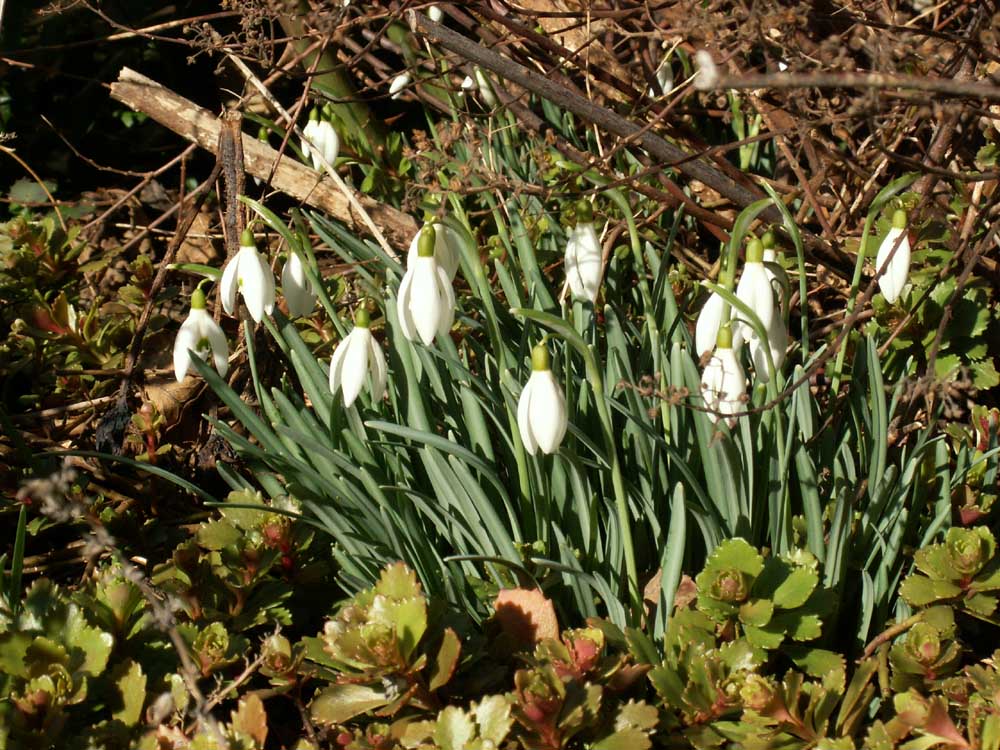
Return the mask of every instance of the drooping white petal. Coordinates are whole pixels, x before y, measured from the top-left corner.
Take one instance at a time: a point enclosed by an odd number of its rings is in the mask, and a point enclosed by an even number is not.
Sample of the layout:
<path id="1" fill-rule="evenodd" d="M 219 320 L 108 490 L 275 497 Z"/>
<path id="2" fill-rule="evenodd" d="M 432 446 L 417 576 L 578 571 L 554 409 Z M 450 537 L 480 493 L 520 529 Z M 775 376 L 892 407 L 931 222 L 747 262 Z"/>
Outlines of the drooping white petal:
<path id="1" fill-rule="evenodd" d="M 532 429 L 529 417 L 533 388 L 537 381 L 530 377 L 529 380 L 522 390 L 518 403 L 517 417 L 518 423 L 518 429 L 521 435 L 521 438 L 526 450 L 530 455 L 534 455 L 538 449 L 538 445 L 533 435 Z"/>
<path id="2" fill-rule="evenodd" d="M 876 259 L 876 268 L 881 269 L 898 241 L 899 245 L 885 272 L 878 280 L 880 288 L 886 300 L 891 304 L 897 301 L 907 281 L 911 257 L 911 250 L 907 230 L 892 226 L 880 245 Z"/>
<path id="3" fill-rule="evenodd" d="M 437 272 L 439 296 L 442 304 L 437 331 L 437 335 L 448 335 L 454 323 L 456 302 L 452 283 L 444 269 L 438 266 L 436 270 Z"/>
<path id="4" fill-rule="evenodd" d="M 314 169 L 319 170 L 320 168 L 310 143 L 317 144 L 317 129 L 318 121 L 310 119 L 302 130 L 304 137 L 301 142 L 301 147 L 304 158 L 312 163 Z"/>
<path id="5" fill-rule="evenodd" d="M 369 365 L 372 371 L 372 378 L 370 390 L 374 403 L 381 402 L 385 394 L 387 378 L 387 367 L 385 357 L 381 347 L 374 337 L 369 337 L 369 347 L 370 351 L 369 358 Z"/>
<path id="6" fill-rule="evenodd" d="M 785 324 L 780 315 L 776 315 L 768 331 L 768 336 L 765 350 L 765 344 L 756 339 L 751 340 L 749 346 L 751 358 L 757 378 L 762 382 L 768 382 L 769 374 L 766 357 L 766 352 L 769 348 L 776 373 L 780 370 L 784 362 L 788 345 L 788 336 Z"/>
<path id="7" fill-rule="evenodd" d="M 175 339 L 173 351 L 173 365 L 177 382 L 183 382 L 190 367 L 190 351 L 197 351 L 199 338 L 198 333 L 189 316 L 182 325 Z"/>
<path id="8" fill-rule="evenodd" d="M 718 333 L 721 326 L 724 301 L 721 296 L 713 292 L 705 302 L 700 312 L 696 323 L 695 340 L 696 353 L 699 359 L 707 352 L 711 352 L 715 349 Z M 743 343 L 743 336 L 741 326 L 732 325 L 732 347 L 735 351 L 739 351 Z M 730 319 L 734 319 L 738 316 L 734 308 L 730 307 Z"/>
<path id="9" fill-rule="evenodd" d="M 338 345 L 334 351 L 331 361 L 329 373 L 329 386 L 332 393 L 336 394 L 341 385 L 343 364 L 349 347 L 350 333 Z"/>
<path id="10" fill-rule="evenodd" d="M 213 356 L 213 363 L 219 375 L 224 377 L 228 370 L 228 342 L 224 333 L 218 323 L 210 316 L 206 312 L 202 325 L 202 331 L 203 337 L 207 339 L 211 348 Z"/>
<path id="11" fill-rule="evenodd" d="M 714 423 L 718 421 L 719 414 L 728 415 L 743 411 L 743 397 L 746 393 L 745 374 L 735 355 L 734 350 L 729 348 L 717 348 L 705 369 L 702 378 L 702 394 L 706 407 L 714 411 L 708 413 L 709 419 Z M 735 418 L 730 418 L 727 423 L 732 427 L 735 423 Z"/>
<path id="12" fill-rule="evenodd" d="M 497 97 L 492 87 L 490 80 L 478 66 L 475 70 L 475 77 L 480 91 L 480 95 L 485 105 L 491 108 L 495 108 L 498 103 Z"/>
<path id="13" fill-rule="evenodd" d="M 258 262 L 264 280 L 263 295 L 263 302 L 264 312 L 269 315 L 273 313 L 276 296 L 275 278 L 265 257 L 260 253 L 255 251 L 255 255 Z"/>
<path id="14" fill-rule="evenodd" d="M 255 323 L 259 323 L 263 319 L 266 301 L 267 281 L 259 258 L 256 249 L 249 247 L 242 247 L 238 253 L 240 257 L 237 269 L 237 282 L 248 311 Z"/>
<path id="15" fill-rule="evenodd" d="M 412 268 L 412 279 L 409 291 L 409 309 L 413 323 L 422 342 L 428 346 L 432 343 L 441 323 L 442 306 L 437 265 L 433 257 L 418 257 Z"/>
<path id="16" fill-rule="evenodd" d="M 412 316 L 410 312 L 410 301 L 413 277 L 413 267 L 412 265 L 407 268 L 400 285 L 397 298 L 397 316 L 403 337 L 410 341 L 415 340 L 416 334 Z"/>
<path id="17" fill-rule="evenodd" d="M 430 5 L 427 12 L 429 18 L 436 23 L 440 23 L 443 17 L 443 11 L 436 5 Z"/>
<path id="18" fill-rule="evenodd" d="M 567 426 L 566 404 L 561 389 L 555 380 L 551 370 L 533 372 L 529 381 L 534 381 L 528 413 L 528 418 L 532 438 L 544 453 L 550 454 L 557 450 L 565 434 Z"/>
<path id="19" fill-rule="evenodd" d="M 229 260 L 224 269 L 220 285 L 220 298 L 224 311 L 231 316 L 235 314 L 236 306 L 236 300 L 238 289 L 238 267 L 241 256 L 239 252 Z"/>
<path id="20" fill-rule="evenodd" d="M 371 334 L 369 328 L 355 327 L 349 335 L 345 343 L 346 349 L 341 370 L 341 386 L 345 407 L 350 407 L 356 399 L 363 385 L 365 377 L 368 371 Z"/>
<path id="21" fill-rule="evenodd" d="M 403 89 L 404 89 L 410 84 L 411 80 L 410 74 L 404 72 L 393 78 L 390 84 L 389 93 L 391 99 L 398 99 Z"/>
<path id="22" fill-rule="evenodd" d="M 759 319 L 765 330 L 769 328 L 775 315 L 775 307 L 774 296 L 770 281 L 762 262 L 746 262 L 742 274 L 736 289 L 736 295 L 738 299 L 751 308 Z M 736 317 L 740 318 L 743 338 L 750 340 L 756 335 L 752 326 L 744 320 L 737 310 Z"/>
<path id="23" fill-rule="evenodd" d="M 299 256 L 293 252 L 289 256 L 282 270 L 282 289 L 288 306 L 289 312 L 293 317 L 305 316 L 311 314 L 315 306 L 316 296 L 313 292 L 312 285 L 305 272 L 305 268 Z"/>
<path id="24" fill-rule="evenodd" d="M 566 255 L 566 272 L 573 295 L 592 302 L 596 301 L 600 285 L 602 266 L 602 252 L 593 222 L 581 222 L 572 229 L 567 242 Z"/>
<path id="25" fill-rule="evenodd" d="M 336 159 L 339 153 L 339 137 L 336 130 L 329 121 L 324 120 L 319 122 L 317 130 L 320 138 L 320 145 L 324 159 L 328 163 L 333 166 Z M 320 166 L 318 170 L 323 169 Z"/>

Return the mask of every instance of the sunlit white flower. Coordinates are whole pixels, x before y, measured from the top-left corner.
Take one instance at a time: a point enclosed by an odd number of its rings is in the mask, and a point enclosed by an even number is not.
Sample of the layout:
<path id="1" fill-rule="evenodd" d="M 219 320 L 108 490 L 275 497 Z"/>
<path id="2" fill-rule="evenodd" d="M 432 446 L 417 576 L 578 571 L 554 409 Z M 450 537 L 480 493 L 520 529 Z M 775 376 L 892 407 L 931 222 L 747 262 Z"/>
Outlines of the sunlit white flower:
<path id="1" fill-rule="evenodd" d="M 532 373 L 519 398 L 517 413 L 518 427 L 524 447 L 533 456 L 540 448 L 544 454 L 550 454 L 556 451 L 564 438 L 568 424 L 566 404 L 564 395 L 551 370 L 549 353 L 545 343 L 540 343 L 532 351 Z"/>
<path id="2" fill-rule="evenodd" d="M 390 84 L 389 93 L 391 99 L 398 99 L 401 93 L 410 83 L 412 79 L 409 73 L 405 72 L 394 77 Z"/>
<path id="3" fill-rule="evenodd" d="M 695 339 L 695 350 L 699 359 L 715 348 L 719 330 L 722 324 L 722 318 L 725 302 L 719 294 L 713 292 L 702 306 L 696 322 Z M 733 325 L 733 348 L 738 351 L 743 344 L 742 330 L 740 326 Z M 734 320 L 737 316 L 737 311 L 730 305 L 729 312 L 730 320 Z M 724 277 L 720 277 L 719 283 L 723 286 L 727 285 Z"/>
<path id="4" fill-rule="evenodd" d="M 458 269 L 460 260 L 460 239 L 455 231 L 443 223 L 434 222 L 433 226 L 435 233 L 434 256 L 437 263 L 446 273 L 450 281 L 454 279 Z M 418 250 L 419 242 L 422 232 L 418 231 L 412 240 L 408 250 L 407 263 L 408 267 L 413 265 L 418 256 Z"/>
<path id="5" fill-rule="evenodd" d="M 281 272 L 282 291 L 286 301 L 290 315 L 297 317 L 305 316 L 311 314 L 315 306 L 317 296 L 313 289 L 312 283 L 305 273 L 305 268 L 299 255 L 294 252 L 290 252 Z"/>
<path id="6" fill-rule="evenodd" d="M 757 338 L 750 339 L 749 350 L 757 378 L 762 382 L 767 382 L 770 378 L 767 362 L 767 349 L 769 349 L 773 363 L 776 372 L 780 371 L 785 359 L 788 342 L 788 335 L 784 321 L 780 315 L 775 315 L 769 328 L 766 342 L 766 346 Z"/>
<path id="7" fill-rule="evenodd" d="M 485 105 L 491 108 L 495 108 L 498 104 L 498 100 L 488 77 L 480 68 L 475 67 L 475 77 L 480 93 L 480 95 Z"/>
<path id="8" fill-rule="evenodd" d="M 436 23 L 440 23 L 443 18 L 443 11 L 436 5 L 430 5 L 427 11 L 427 14 L 430 19 Z"/>
<path id="9" fill-rule="evenodd" d="M 707 50 L 702 49 L 695 52 L 695 62 L 696 72 L 693 83 L 695 87 L 700 90 L 708 90 L 716 87 L 719 80 L 719 71 L 711 55 Z"/>
<path id="10" fill-rule="evenodd" d="M 321 173 L 324 169 L 322 159 L 333 166 L 339 152 L 339 136 L 330 121 L 318 119 L 318 115 L 315 111 L 302 131 L 305 136 L 301 144 L 303 155 L 312 162 L 313 168 Z"/>
<path id="11" fill-rule="evenodd" d="M 374 402 L 381 401 L 385 392 L 387 373 L 386 361 L 380 345 L 373 337 L 369 328 L 369 315 L 363 307 L 356 312 L 354 328 L 340 343 L 334 352 L 330 365 L 329 382 L 331 392 L 335 394 L 340 390 L 344 400 L 345 407 L 350 407 L 357 398 L 367 375 L 371 375 L 369 389 Z"/>
<path id="12" fill-rule="evenodd" d="M 461 88 L 463 91 L 472 91 L 477 90 L 478 86 L 476 82 L 473 78 L 474 77 L 466 75 L 461 84 Z"/>
<path id="13" fill-rule="evenodd" d="M 237 293 L 241 294 L 253 320 L 258 324 L 265 314 L 272 314 L 275 298 L 275 283 L 273 274 L 268 264 L 255 247 L 252 231 L 248 227 L 241 236 L 239 252 L 229 260 L 224 270 L 220 287 L 220 295 L 224 310 L 230 315 L 235 315 Z"/>
<path id="14" fill-rule="evenodd" d="M 769 330 L 775 315 L 775 303 L 771 280 L 763 263 L 763 246 L 759 240 L 753 239 L 748 243 L 744 267 L 736 291 L 737 298 L 751 309 L 759 319 L 765 330 Z M 742 336 L 745 340 L 752 340 L 756 334 L 750 323 L 741 320 Z M 737 312 L 737 317 L 742 317 Z"/>
<path id="15" fill-rule="evenodd" d="M 436 234 L 433 225 L 425 225 L 420 234 L 417 256 L 408 266 L 400 285 L 397 301 L 397 310 L 400 326 L 404 337 L 413 342 L 418 337 L 426 345 L 430 345 L 437 335 L 446 335 L 454 322 L 455 298 L 450 279 L 445 269 L 437 263 L 435 256 Z"/>
<path id="16" fill-rule="evenodd" d="M 907 213 L 902 210 L 896 210 L 893 215 L 892 226 L 880 245 L 876 259 L 876 268 L 881 269 L 889 261 L 885 271 L 878 279 L 879 286 L 886 300 L 891 304 L 897 301 L 908 279 L 911 256 L 911 250 L 907 227 Z"/>
<path id="17" fill-rule="evenodd" d="M 655 77 L 658 85 L 658 91 L 652 87 L 649 88 L 649 96 L 654 97 L 670 92 L 673 88 L 673 78 L 672 67 L 668 59 L 664 59 L 660 64 L 655 73 Z"/>
<path id="18" fill-rule="evenodd" d="M 731 415 L 744 411 L 744 403 L 746 392 L 746 378 L 743 370 L 732 347 L 731 333 L 728 328 L 723 328 L 720 332 L 717 346 L 704 370 L 701 382 L 702 394 L 706 408 L 713 410 L 707 413 L 713 423 L 717 422 L 720 415 Z M 734 427 L 736 419 L 731 416 L 727 421 L 730 427 Z"/>
<path id="19" fill-rule="evenodd" d="M 191 309 L 188 316 L 182 325 L 175 340 L 173 351 L 173 364 L 177 381 L 182 383 L 190 367 L 192 352 L 204 361 L 211 352 L 214 366 L 221 376 L 225 376 L 228 369 L 228 347 L 226 338 L 221 328 L 207 312 L 205 296 L 201 288 L 196 288 L 191 299 Z"/>
<path id="20" fill-rule="evenodd" d="M 570 230 L 565 253 L 565 271 L 569 285 L 574 296 L 594 303 L 597 298 L 600 286 L 602 271 L 602 251 L 593 222 L 593 211 L 590 203 L 584 200 L 577 204 L 576 226 Z"/>

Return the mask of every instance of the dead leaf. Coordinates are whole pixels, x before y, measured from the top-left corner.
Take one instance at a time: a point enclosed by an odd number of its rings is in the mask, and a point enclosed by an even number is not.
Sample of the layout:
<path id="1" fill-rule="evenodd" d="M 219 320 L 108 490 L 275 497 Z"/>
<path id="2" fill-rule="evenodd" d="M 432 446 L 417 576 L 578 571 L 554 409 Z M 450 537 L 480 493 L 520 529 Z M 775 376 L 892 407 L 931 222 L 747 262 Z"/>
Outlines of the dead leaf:
<path id="1" fill-rule="evenodd" d="M 553 604 L 539 589 L 518 589 L 503 589 L 498 593 L 495 603 L 495 616 L 505 634 L 526 646 L 530 646 L 546 638 L 559 638 L 559 627 Z"/>

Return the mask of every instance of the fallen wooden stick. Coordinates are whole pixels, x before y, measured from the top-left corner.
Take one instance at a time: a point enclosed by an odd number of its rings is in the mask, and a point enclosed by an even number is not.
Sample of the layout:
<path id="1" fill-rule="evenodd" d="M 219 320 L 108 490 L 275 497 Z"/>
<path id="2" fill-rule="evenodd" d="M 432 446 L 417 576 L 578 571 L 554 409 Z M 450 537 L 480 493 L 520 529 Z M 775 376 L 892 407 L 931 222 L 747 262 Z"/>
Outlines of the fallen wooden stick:
<path id="1" fill-rule="evenodd" d="M 352 208 L 348 199 L 328 177 L 321 177 L 312 169 L 289 158 L 283 158 L 279 152 L 255 138 L 243 133 L 244 164 L 247 173 L 266 180 L 273 166 L 277 163 L 270 184 L 276 189 L 315 208 L 321 209 L 359 234 L 370 234 L 369 229 Z M 214 114 L 156 82 L 127 67 L 120 71 L 118 81 L 111 84 L 111 96 L 136 111 L 145 114 L 186 139 L 215 154 L 218 149 L 220 119 Z M 419 227 L 411 216 L 360 194 L 358 200 L 391 244 L 400 249 L 406 250 Z"/>

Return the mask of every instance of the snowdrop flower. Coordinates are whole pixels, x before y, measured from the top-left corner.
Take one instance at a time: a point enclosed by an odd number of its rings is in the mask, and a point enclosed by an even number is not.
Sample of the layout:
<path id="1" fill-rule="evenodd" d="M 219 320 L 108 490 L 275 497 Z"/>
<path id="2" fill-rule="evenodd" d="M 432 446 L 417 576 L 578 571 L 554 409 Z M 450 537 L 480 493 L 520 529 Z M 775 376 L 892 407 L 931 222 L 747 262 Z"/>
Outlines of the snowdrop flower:
<path id="1" fill-rule="evenodd" d="M 707 413 L 712 423 L 717 423 L 720 414 L 731 415 L 743 411 L 743 403 L 746 392 L 746 380 L 744 372 L 732 347 L 732 334 L 729 326 L 724 326 L 719 333 L 716 348 L 702 375 L 701 386 L 705 406 L 713 411 Z M 726 423 L 732 428 L 735 424 L 736 418 L 730 417 Z"/>
<path id="2" fill-rule="evenodd" d="M 592 303 L 596 301 L 600 286 L 602 270 L 602 251 L 593 222 L 593 209 L 589 202 L 582 200 L 577 204 L 576 213 L 577 222 L 575 227 L 570 230 L 565 253 L 565 269 L 568 282 L 574 296 L 588 300 Z"/>
<path id="3" fill-rule="evenodd" d="M 310 280 L 306 275 L 304 266 L 301 259 L 297 253 L 290 251 L 281 273 L 282 291 L 286 300 L 289 312 L 294 317 L 308 316 L 313 311 L 317 298 Z"/>
<path id="4" fill-rule="evenodd" d="M 345 407 L 349 408 L 354 402 L 359 394 L 366 376 L 371 373 L 370 390 L 373 401 L 377 403 L 382 400 L 386 387 L 387 369 L 385 357 L 379 344 L 373 337 L 369 328 L 370 321 L 368 311 L 360 307 L 355 316 L 355 326 L 348 336 L 341 341 L 334 352 L 330 365 L 329 382 L 331 392 L 336 394 L 339 388 L 342 394 Z"/>
<path id="5" fill-rule="evenodd" d="M 483 101 L 485 105 L 491 108 L 495 108 L 498 104 L 498 100 L 489 79 L 486 75 L 480 68 L 475 67 L 475 78 Z"/>
<path id="6" fill-rule="evenodd" d="M 877 253 L 876 262 L 876 269 L 881 269 L 892 254 L 884 273 L 878 279 L 879 286 L 886 300 L 891 304 L 897 301 L 907 281 L 910 264 L 911 249 L 907 229 L 907 213 L 903 210 L 895 210 L 892 219 L 892 226 L 883 240 Z"/>
<path id="7" fill-rule="evenodd" d="M 775 301 L 770 279 L 763 263 L 763 247 L 760 240 L 754 239 L 747 244 L 746 259 L 741 277 L 736 289 L 736 295 L 739 300 L 751 308 L 759 319 L 765 330 L 770 330 L 775 313 Z M 751 340 L 757 335 L 749 322 L 741 321 L 743 339 Z"/>
<path id="8" fill-rule="evenodd" d="M 703 90 L 713 89 L 717 86 L 719 79 L 719 71 L 710 53 L 706 50 L 702 49 L 697 51 L 695 55 L 695 63 L 696 71 L 693 83 L 696 89 Z"/>
<path id="9" fill-rule="evenodd" d="M 695 340 L 695 350 L 699 359 L 715 348 L 718 335 L 722 322 L 722 318 L 725 302 L 721 296 L 713 292 L 706 301 L 702 307 L 696 323 Z M 733 331 L 733 348 L 738 351 L 743 344 L 742 329 L 736 324 Z M 728 287 L 727 274 L 720 275 L 719 284 L 724 287 Z M 730 320 L 737 318 L 737 311 L 730 306 Z"/>
<path id="10" fill-rule="evenodd" d="M 173 351 L 173 362 L 176 379 L 179 383 L 184 380 L 190 367 L 192 353 L 204 360 L 211 352 L 214 366 L 221 376 L 225 376 L 228 369 L 228 347 L 226 338 L 221 328 L 207 312 L 205 295 L 199 286 L 192 294 L 190 312 L 180 329 L 175 340 Z"/>
<path id="11" fill-rule="evenodd" d="M 756 338 L 750 339 L 749 350 L 757 378 L 762 382 L 768 382 L 770 376 L 767 363 L 767 349 L 769 349 L 776 373 L 780 370 L 784 362 L 788 345 L 788 336 L 785 324 L 780 315 L 775 315 L 768 330 L 766 346 Z"/>
<path id="12" fill-rule="evenodd" d="M 441 223 L 434 223 L 433 228 L 435 232 L 434 257 L 439 266 L 444 270 L 451 282 L 454 278 L 458 270 L 460 259 L 460 240 L 456 232 L 446 225 Z M 411 267 L 418 256 L 418 247 L 423 231 L 417 231 L 409 247 L 406 266 Z"/>
<path id="13" fill-rule="evenodd" d="M 461 84 L 462 93 L 475 90 L 479 87 L 476 82 L 472 77 L 467 75 L 463 80 Z"/>
<path id="14" fill-rule="evenodd" d="M 302 151 L 305 158 L 311 160 L 314 169 L 319 172 L 324 172 L 323 163 L 320 158 L 333 166 L 339 152 L 339 137 L 334 127 L 329 121 L 319 119 L 318 111 L 314 110 L 303 130 L 305 137 L 301 143 Z M 309 140 L 314 146 L 309 146 Z"/>
<path id="15" fill-rule="evenodd" d="M 660 64 L 656 71 L 655 76 L 659 90 L 650 87 L 648 92 L 650 97 L 655 97 L 667 93 L 673 89 L 673 77 L 671 64 L 665 58 Z"/>
<path id="16" fill-rule="evenodd" d="M 427 10 L 427 14 L 430 19 L 431 20 L 436 23 L 440 23 L 443 18 L 443 11 L 436 5 L 430 5 Z"/>
<path id="17" fill-rule="evenodd" d="M 396 76 L 391 82 L 389 90 L 390 98 L 394 100 L 398 99 L 403 89 L 404 89 L 411 83 L 411 77 L 409 73 L 404 72 Z"/>
<path id="18" fill-rule="evenodd" d="M 419 235 L 417 256 L 408 266 L 400 285 L 397 301 L 397 312 L 403 336 L 412 342 L 418 337 L 426 345 L 430 345 L 437 335 L 446 335 L 454 322 L 455 306 L 454 292 L 446 271 L 435 259 L 436 233 L 433 225 L 425 225 Z"/>
<path id="19" fill-rule="evenodd" d="M 238 293 L 242 295 L 248 310 L 255 323 L 259 323 L 265 314 L 272 314 L 275 298 L 275 282 L 270 267 L 255 247 L 252 231 L 248 228 L 242 232 L 239 250 L 235 256 L 228 261 L 223 273 L 220 290 L 221 301 L 227 314 L 234 315 L 237 305 L 236 298 Z"/>
<path id="20" fill-rule="evenodd" d="M 565 398 L 551 371 L 549 352 L 544 342 L 533 347 L 531 359 L 532 363 L 532 373 L 519 398 L 517 413 L 518 426 L 525 449 L 533 456 L 540 448 L 546 455 L 556 451 L 564 438 L 568 424 Z"/>

